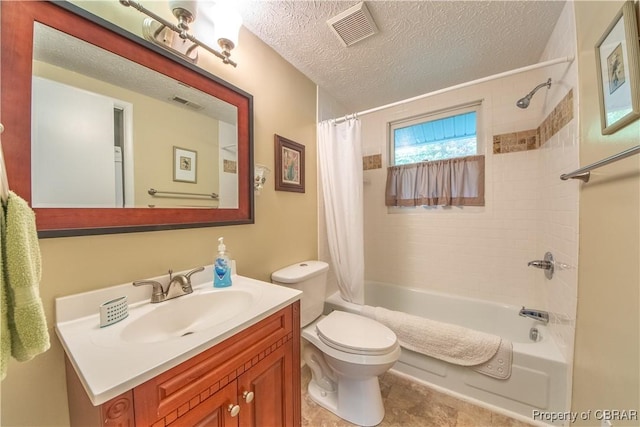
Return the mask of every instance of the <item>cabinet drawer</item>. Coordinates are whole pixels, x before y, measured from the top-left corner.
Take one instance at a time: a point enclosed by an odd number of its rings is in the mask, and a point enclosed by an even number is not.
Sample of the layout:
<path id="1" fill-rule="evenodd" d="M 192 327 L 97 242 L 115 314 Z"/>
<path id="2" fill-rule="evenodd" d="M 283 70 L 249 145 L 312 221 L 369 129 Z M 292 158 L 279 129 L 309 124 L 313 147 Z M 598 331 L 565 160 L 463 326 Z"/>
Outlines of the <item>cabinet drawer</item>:
<path id="1" fill-rule="evenodd" d="M 167 424 L 172 420 L 182 416 L 187 412 L 196 408 L 210 396 L 234 381 L 237 377 L 293 338 L 294 308 L 295 316 L 299 316 L 299 301 L 286 307 L 247 329 L 231 337 L 178 366 L 135 388 L 134 393 L 136 425 L 144 426 L 157 424 L 162 425 L 162 419 Z"/>

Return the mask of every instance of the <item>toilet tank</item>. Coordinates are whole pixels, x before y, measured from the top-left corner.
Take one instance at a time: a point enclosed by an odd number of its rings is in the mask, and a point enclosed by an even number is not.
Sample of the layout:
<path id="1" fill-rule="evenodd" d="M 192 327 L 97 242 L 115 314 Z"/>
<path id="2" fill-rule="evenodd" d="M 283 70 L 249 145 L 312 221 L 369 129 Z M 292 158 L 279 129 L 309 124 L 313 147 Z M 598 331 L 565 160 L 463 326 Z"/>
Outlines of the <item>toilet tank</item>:
<path id="1" fill-rule="evenodd" d="M 309 260 L 291 265 L 272 273 L 271 279 L 274 284 L 290 287 L 302 291 L 301 302 L 301 327 L 306 326 L 322 314 L 324 306 L 326 287 L 327 272 L 330 266 L 325 262 L 313 260 Z"/>

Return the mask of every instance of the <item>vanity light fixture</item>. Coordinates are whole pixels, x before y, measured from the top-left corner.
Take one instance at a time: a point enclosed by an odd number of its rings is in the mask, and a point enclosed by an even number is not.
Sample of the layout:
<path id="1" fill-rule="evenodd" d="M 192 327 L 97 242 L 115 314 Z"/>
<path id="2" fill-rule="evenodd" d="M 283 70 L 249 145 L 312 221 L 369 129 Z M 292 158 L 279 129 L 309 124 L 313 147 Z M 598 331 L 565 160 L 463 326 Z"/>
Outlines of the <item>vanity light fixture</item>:
<path id="1" fill-rule="evenodd" d="M 143 34 L 146 39 L 192 63 L 197 63 L 198 57 L 197 47 L 201 47 L 221 59 L 223 63 L 236 67 L 237 63 L 230 59 L 231 50 L 237 46 L 239 29 L 242 23 L 242 19 L 238 12 L 226 5 L 224 1 L 219 1 L 213 6 L 202 6 L 212 2 L 199 2 L 195 0 L 169 0 L 169 7 L 179 23 L 175 24 L 170 22 L 143 6 L 136 0 L 119 0 L 123 6 L 132 7 L 149 17 L 143 21 Z M 194 34 L 207 36 L 211 33 L 216 40 L 221 50 L 214 48 L 201 41 Z M 188 31 L 193 29 L 193 34 Z"/>

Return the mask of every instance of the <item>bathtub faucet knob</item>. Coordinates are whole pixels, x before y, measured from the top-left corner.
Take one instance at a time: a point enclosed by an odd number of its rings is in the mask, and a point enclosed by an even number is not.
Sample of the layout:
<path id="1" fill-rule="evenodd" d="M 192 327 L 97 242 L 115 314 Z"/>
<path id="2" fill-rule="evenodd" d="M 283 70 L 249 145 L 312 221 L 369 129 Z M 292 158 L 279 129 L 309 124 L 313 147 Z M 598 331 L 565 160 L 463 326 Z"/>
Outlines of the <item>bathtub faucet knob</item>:
<path id="1" fill-rule="evenodd" d="M 553 266 L 550 262 L 542 260 L 537 260 L 533 261 L 529 261 L 528 266 L 532 266 L 537 268 L 544 269 L 546 270 L 551 268 Z"/>
<path id="2" fill-rule="evenodd" d="M 553 256 L 550 252 L 546 252 L 543 260 L 536 260 L 528 262 L 528 266 L 539 268 L 545 270 L 545 277 L 550 280 L 553 276 L 555 267 L 555 264 Z"/>

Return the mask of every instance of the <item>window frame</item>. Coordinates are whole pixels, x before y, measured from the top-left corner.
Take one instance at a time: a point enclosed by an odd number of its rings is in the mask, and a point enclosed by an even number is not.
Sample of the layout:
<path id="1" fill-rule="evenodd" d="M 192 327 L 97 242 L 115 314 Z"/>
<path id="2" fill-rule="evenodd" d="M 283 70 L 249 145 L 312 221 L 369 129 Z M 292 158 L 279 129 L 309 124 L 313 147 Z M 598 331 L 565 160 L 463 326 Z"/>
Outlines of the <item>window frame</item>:
<path id="1" fill-rule="evenodd" d="M 482 100 L 478 100 L 473 102 L 445 108 L 428 112 L 410 117 L 392 121 L 387 123 L 387 133 L 389 162 L 389 166 L 397 166 L 395 162 L 395 147 L 394 130 L 396 129 L 447 118 L 472 112 L 476 112 L 476 152 L 468 155 L 479 155 L 484 153 L 484 147 L 482 143 L 482 116 Z M 443 159 L 428 159 L 431 160 L 445 160 Z M 453 157 L 447 157 L 446 159 L 455 158 Z"/>

